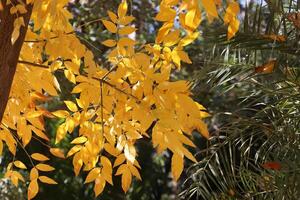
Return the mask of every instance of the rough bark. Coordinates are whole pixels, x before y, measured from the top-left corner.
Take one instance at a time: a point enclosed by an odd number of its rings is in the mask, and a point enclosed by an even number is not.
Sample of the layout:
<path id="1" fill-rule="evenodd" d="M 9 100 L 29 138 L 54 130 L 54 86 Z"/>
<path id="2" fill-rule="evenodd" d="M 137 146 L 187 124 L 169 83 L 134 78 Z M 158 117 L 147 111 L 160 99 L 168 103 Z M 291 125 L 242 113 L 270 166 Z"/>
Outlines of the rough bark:
<path id="1" fill-rule="evenodd" d="M 10 10 L 11 6 L 6 4 L 6 0 L 1 0 L 2 6 L 3 4 L 3 9 L 0 13 L 0 123 L 3 117 L 9 96 L 11 88 L 17 65 L 18 60 L 20 53 L 25 37 L 32 10 L 32 5 L 27 5 L 26 10 L 27 8 L 27 13 L 23 14 L 13 14 L 15 15 L 10 14 Z M 25 26 L 22 26 L 20 30 L 20 35 L 13 45 L 11 39 L 14 28 L 14 22 L 17 17 L 23 17 L 24 19 Z M 16 5 L 19 2 L 16 0 L 12 0 L 11 2 Z"/>

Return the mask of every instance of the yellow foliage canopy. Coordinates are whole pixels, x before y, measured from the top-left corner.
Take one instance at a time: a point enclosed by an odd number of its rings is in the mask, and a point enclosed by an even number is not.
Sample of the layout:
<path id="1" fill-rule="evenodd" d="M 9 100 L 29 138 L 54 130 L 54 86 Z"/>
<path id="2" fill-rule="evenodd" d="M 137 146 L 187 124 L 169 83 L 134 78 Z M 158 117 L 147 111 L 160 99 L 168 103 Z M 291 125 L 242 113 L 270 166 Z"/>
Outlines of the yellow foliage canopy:
<path id="1" fill-rule="evenodd" d="M 119 35 L 114 39 L 105 40 L 102 44 L 112 48 L 107 58 L 111 65 L 111 69 L 106 69 L 94 61 L 93 55 L 77 38 L 69 21 L 73 17 L 65 8 L 68 0 L 55 1 L 51 0 L 26 0 L 27 4 L 33 4 L 32 22 L 28 30 L 19 59 L 19 63 L 4 118 L 0 127 L 0 154 L 4 141 L 12 155 L 16 154 L 17 144 L 25 149 L 25 145 L 30 145 L 31 140 L 36 139 L 45 143 L 49 142 L 49 137 L 44 128 L 44 117 L 65 119 L 56 132 L 56 145 L 68 134 L 73 134 L 74 128 L 79 127 L 79 136 L 70 143 L 74 145 L 67 153 L 67 157 L 72 157 L 74 170 L 76 176 L 81 170 L 88 171 L 85 183 L 94 182 L 94 190 L 96 195 L 100 194 L 107 183 L 112 184 L 113 169 L 117 168 L 115 175 L 121 175 L 122 189 L 126 192 L 130 186 L 132 177 L 141 178 L 139 172 L 140 166 L 137 160 L 136 141 L 144 137 L 151 137 L 154 146 L 159 153 L 168 149 L 173 152 L 172 165 L 172 173 L 175 179 L 179 178 L 184 166 L 184 157 L 196 162 L 194 156 L 187 150 L 186 146 L 195 146 L 190 139 L 193 130 L 197 129 L 204 137 L 209 138 L 207 127 L 202 119 L 208 116 L 203 106 L 192 100 L 189 88 L 189 83 L 185 81 L 169 81 L 172 70 L 180 69 L 182 62 L 192 63 L 188 55 L 183 48 L 192 43 L 199 35 L 197 29 L 201 22 L 201 11 L 205 9 L 210 20 L 216 19 L 220 2 L 211 0 L 173 0 L 163 0 L 160 5 L 160 9 L 155 19 L 163 24 L 158 31 L 155 44 L 147 44 L 137 52 L 135 47 L 136 41 L 129 35 L 137 30 L 131 26 L 134 17 L 127 15 L 128 5 L 126 0 L 121 1 L 117 13 L 108 11 L 109 18 L 101 20 L 104 26 L 112 35 Z M 45 162 L 52 161 L 49 157 L 37 152 L 31 152 L 29 157 L 32 166 L 26 166 L 20 161 L 15 161 L 7 166 L 7 172 L 5 177 L 10 178 L 17 186 L 18 180 L 24 181 L 22 175 L 14 170 L 14 166 L 20 169 L 30 169 L 30 183 L 28 189 L 28 199 L 34 198 L 39 191 L 39 183 L 57 184 L 50 178 L 41 174 L 55 169 Z M 53 112 L 46 111 L 38 102 L 45 102 L 59 94 L 60 90 L 59 84 L 54 74 L 55 71 L 62 72 L 69 81 L 75 84 L 72 93 L 79 95 L 76 101 L 64 101 L 66 109 Z M 236 18 L 238 7 L 238 3 L 232 2 L 226 10 L 225 22 L 229 24 L 229 39 L 235 34 L 238 28 L 238 22 Z M 65 158 L 65 153 L 56 147 L 47 144 L 52 155 L 61 158 Z M 18 18 L 15 23 L 15 30 L 12 36 L 12 44 L 18 37 L 18 31 L 23 24 L 22 18 Z M 12 7 L 11 14 L 26 12 L 25 7 L 21 3 Z M 103 156 L 103 151 L 115 157 L 114 162 Z M 180 27 L 174 25 L 174 20 L 179 17 Z M 153 125 L 151 136 L 145 132 Z M 82 65 L 84 70 L 79 70 Z"/>

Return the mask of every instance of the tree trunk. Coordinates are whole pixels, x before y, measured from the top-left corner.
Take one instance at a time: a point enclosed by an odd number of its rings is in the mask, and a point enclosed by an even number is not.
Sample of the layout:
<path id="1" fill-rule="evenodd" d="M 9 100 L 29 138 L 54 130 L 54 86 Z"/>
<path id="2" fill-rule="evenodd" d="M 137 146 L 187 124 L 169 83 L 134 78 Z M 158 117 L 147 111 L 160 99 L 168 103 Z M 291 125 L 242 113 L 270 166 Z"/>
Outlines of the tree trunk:
<path id="1" fill-rule="evenodd" d="M 15 72 L 22 45 L 24 41 L 27 30 L 28 25 L 32 11 L 32 5 L 26 5 L 27 13 L 23 14 L 17 13 L 19 14 L 10 14 L 11 5 L 6 5 L 6 0 L 1 0 L 3 8 L 0 12 L 0 123 L 3 117 L 9 96 Z M 11 39 L 14 28 L 14 20 L 19 17 L 23 17 L 25 25 L 20 28 L 20 35 L 13 45 Z M 18 5 L 18 0 L 10 0 L 14 5 Z"/>

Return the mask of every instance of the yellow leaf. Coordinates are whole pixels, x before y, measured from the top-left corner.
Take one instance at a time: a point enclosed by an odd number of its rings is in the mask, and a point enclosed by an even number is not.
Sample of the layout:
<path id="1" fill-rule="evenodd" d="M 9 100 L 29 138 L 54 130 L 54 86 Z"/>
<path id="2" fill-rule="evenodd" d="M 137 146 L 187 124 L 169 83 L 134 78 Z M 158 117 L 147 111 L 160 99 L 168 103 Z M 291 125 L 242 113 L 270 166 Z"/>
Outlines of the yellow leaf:
<path id="1" fill-rule="evenodd" d="M 38 179 L 42 182 L 48 184 L 57 184 L 57 182 L 50 178 L 46 176 L 40 176 Z"/>
<path id="2" fill-rule="evenodd" d="M 132 175 L 129 169 L 130 168 L 126 168 L 123 173 L 122 176 L 122 188 L 125 193 L 127 192 L 130 186 L 132 179 Z"/>
<path id="3" fill-rule="evenodd" d="M 199 32 L 195 32 L 195 33 L 185 36 L 179 43 L 178 46 L 186 46 L 190 44 L 196 39 L 198 38 L 199 34 Z"/>
<path id="4" fill-rule="evenodd" d="M 67 157 L 70 157 L 71 156 L 82 149 L 82 146 L 81 145 L 77 145 L 73 147 L 72 147 L 68 153 L 67 152 Z"/>
<path id="5" fill-rule="evenodd" d="M 79 152 L 80 153 L 76 153 L 73 158 L 73 165 L 75 174 L 77 177 L 79 173 L 83 164 L 82 156 L 80 155 L 83 155 Z"/>
<path id="6" fill-rule="evenodd" d="M 24 130 L 23 131 L 22 140 L 24 147 L 31 141 L 32 135 L 32 131 L 30 127 L 31 126 L 26 126 Z"/>
<path id="7" fill-rule="evenodd" d="M 76 79 L 74 73 L 70 70 L 64 70 L 64 74 L 67 79 L 71 82 L 75 84 L 76 84 Z"/>
<path id="8" fill-rule="evenodd" d="M 17 188 L 18 185 L 18 181 L 21 180 L 22 182 L 26 182 L 25 181 L 23 177 L 20 173 L 16 171 L 12 171 L 11 175 L 11 179 L 13 183 Z"/>
<path id="9" fill-rule="evenodd" d="M 116 33 L 117 32 L 117 28 L 115 24 L 113 22 L 105 20 L 102 20 L 102 22 L 108 31 L 112 33 Z"/>
<path id="10" fill-rule="evenodd" d="M 110 19 L 111 19 L 112 22 L 117 23 L 118 18 L 116 14 L 110 11 L 107 11 L 108 14 Z"/>
<path id="11" fill-rule="evenodd" d="M 81 144 L 86 142 L 87 140 L 87 138 L 83 136 L 82 137 L 78 137 L 74 139 L 71 143 L 72 144 Z"/>
<path id="12" fill-rule="evenodd" d="M 214 18 L 217 18 L 218 16 L 218 14 L 215 2 L 213 1 L 215 0 L 202 0 L 202 4 L 205 9 L 208 16 L 208 18 L 210 21 Z"/>
<path id="13" fill-rule="evenodd" d="M 101 163 L 103 167 L 102 170 L 102 175 L 104 179 L 112 185 L 113 185 L 112 178 L 112 165 L 109 159 L 104 156 L 101 156 Z"/>
<path id="14" fill-rule="evenodd" d="M 135 41 L 129 38 L 122 38 L 118 41 L 118 45 L 123 46 L 133 46 L 135 43 Z"/>
<path id="15" fill-rule="evenodd" d="M 70 115 L 68 111 L 63 110 L 59 110 L 51 113 L 53 114 L 53 115 L 59 118 L 66 118 Z"/>
<path id="16" fill-rule="evenodd" d="M 227 34 L 228 40 L 235 36 L 235 35 L 239 28 L 239 23 L 240 25 L 238 18 L 237 20 L 237 16 L 240 11 L 239 3 L 237 2 L 230 2 L 226 10 L 224 17 L 224 22 L 225 24 L 229 24 L 228 29 L 228 36 Z"/>
<path id="17" fill-rule="evenodd" d="M 178 51 L 177 53 L 182 61 L 186 63 L 191 64 L 192 62 L 189 57 L 187 53 L 183 51 Z"/>
<path id="18" fill-rule="evenodd" d="M 60 61 L 54 61 L 50 66 L 50 71 L 53 72 L 54 72 L 62 67 L 62 62 Z"/>
<path id="19" fill-rule="evenodd" d="M 84 183 L 89 183 L 94 181 L 100 174 L 100 168 L 95 168 L 91 170 L 88 174 L 86 178 Z"/>
<path id="20" fill-rule="evenodd" d="M 185 18 L 185 25 L 192 28 L 193 27 L 195 27 L 194 20 L 194 19 L 196 15 L 196 11 L 198 10 L 195 9 L 191 9 L 193 10 L 189 10 L 186 15 Z"/>
<path id="21" fill-rule="evenodd" d="M 106 143 L 105 142 L 104 147 L 105 151 L 112 155 L 116 157 L 121 153 L 115 148 L 114 147 L 112 144 Z"/>
<path id="22" fill-rule="evenodd" d="M 124 154 L 120 154 L 116 159 L 114 163 L 113 167 L 116 167 L 123 163 L 124 163 L 124 162 L 126 159 Z"/>
<path id="23" fill-rule="evenodd" d="M 75 112 L 79 111 L 78 110 L 78 108 L 76 104 L 71 101 L 64 101 L 64 102 L 70 111 Z"/>
<path id="24" fill-rule="evenodd" d="M 34 198 L 37 194 L 39 190 L 39 188 L 38 184 L 37 179 L 35 179 L 31 181 L 28 187 L 28 193 L 27 197 L 28 195 L 28 200 L 30 200 Z"/>
<path id="25" fill-rule="evenodd" d="M 160 10 L 158 14 L 156 15 L 155 19 L 158 21 L 166 22 L 167 21 L 172 21 L 174 20 L 176 16 L 176 12 L 175 10 L 168 7 L 163 4 L 160 5 Z"/>
<path id="26" fill-rule="evenodd" d="M 66 124 L 62 124 L 57 128 L 56 135 L 55 144 L 59 143 L 66 135 L 67 133 L 67 129 Z"/>
<path id="27" fill-rule="evenodd" d="M 142 179 L 138 170 L 136 167 L 130 164 L 128 164 L 128 166 L 130 170 L 130 171 L 132 174 L 133 175 L 140 180 L 142 180 Z"/>
<path id="28" fill-rule="evenodd" d="M 118 14 L 119 18 L 123 18 L 126 14 L 128 9 L 128 5 L 126 0 L 122 0 L 122 3 L 119 5 L 118 10 Z"/>
<path id="29" fill-rule="evenodd" d="M 159 30 L 156 37 L 155 43 L 159 44 L 160 43 L 161 43 L 163 39 L 169 32 L 174 25 L 174 23 L 172 22 L 168 22 L 164 23 L 162 27 Z"/>
<path id="30" fill-rule="evenodd" d="M 135 18 L 132 16 L 126 16 L 124 17 L 119 20 L 119 24 L 125 26 L 132 22 Z"/>
<path id="31" fill-rule="evenodd" d="M 36 118 L 42 115 L 43 113 L 43 111 L 32 111 L 25 114 L 26 119 L 27 118 Z"/>
<path id="32" fill-rule="evenodd" d="M 163 39 L 164 46 L 169 47 L 174 45 L 178 43 L 180 35 L 180 29 L 179 31 L 178 29 L 174 31 L 169 33 L 169 34 L 165 36 L 164 41 Z"/>
<path id="33" fill-rule="evenodd" d="M 207 126 L 202 120 L 199 120 L 199 121 L 196 126 L 197 130 L 201 133 L 201 135 L 207 139 L 209 138 L 209 134 Z"/>
<path id="34" fill-rule="evenodd" d="M 50 148 L 50 153 L 55 156 L 59 158 L 60 158 L 64 159 L 65 157 L 63 151 L 58 148 Z"/>
<path id="35" fill-rule="evenodd" d="M 104 189 L 106 184 L 105 180 L 101 176 L 95 180 L 94 190 L 95 194 L 96 197 L 103 192 Z"/>
<path id="36" fill-rule="evenodd" d="M 109 47 L 114 47 L 117 43 L 115 40 L 109 39 L 107 41 L 106 39 L 103 43 L 102 41 L 102 44 Z M 74 91 L 73 93 L 75 93 Z"/>
<path id="37" fill-rule="evenodd" d="M 19 168 L 22 169 L 27 169 L 27 168 L 23 162 L 16 160 L 18 161 L 14 161 L 14 165 Z"/>
<path id="38" fill-rule="evenodd" d="M 171 6 L 174 6 L 179 3 L 177 2 L 180 0 L 164 0 L 164 4 Z"/>
<path id="39" fill-rule="evenodd" d="M 46 164 L 40 164 L 42 163 L 38 164 L 37 163 L 36 168 L 40 171 L 42 171 L 46 172 L 55 170 L 55 168 L 51 166 Z"/>
<path id="40" fill-rule="evenodd" d="M 181 174 L 183 170 L 184 166 L 184 164 L 183 155 L 180 155 L 176 153 L 174 153 L 172 157 L 172 163 L 171 161 L 172 165 L 171 163 L 172 168 L 172 172 L 173 178 L 177 181 Z"/>
<path id="41" fill-rule="evenodd" d="M 49 141 L 49 139 L 47 135 L 44 135 L 46 134 L 42 132 L 42 131 L 31 125 L 30 126 L 30 127 L 35 134 L 39 137 L 47 141 Z"/>
<path id="42" fill-rule="evenodd" d="M 228 29 L 228 40 L 229 40 L 236 35 L 236 33 L 239 29 L 239 27 L 240 23 L 238 19 L 234 18 L 229 24 Z"/>
<path id="43" fill-rule="evenodd" d="M 30 174 L 30 180 L 32 181 L 38 178 L 39 174 L 38 170 L 34 167 L 34 168 L 31 169 Z"/>
<path id="44" fill-rule="evenodd" d="M 35 153 L 30 156 L 35 160 L 40 161 L 46 161 L 50 159 L 42 154 L 38 153 Z"/>
<path id="45" fill-rule="evenodd" d="M 119 29 L 119 34 L 122 35 L 127 35 L 133 33 L 136 29 L 136 28 L 128 26 L 126 26 L 124 27 Z"/>
<path id="46" fill-rule="evenodd" d="M 126 143 L 124 150 L 124 154 L 127 160 L 131 162 L 131 163 L 135 163 L 134 162 L 136 155 L 136 150 L 134 146 L 135 145 L 127 144 Z"/>

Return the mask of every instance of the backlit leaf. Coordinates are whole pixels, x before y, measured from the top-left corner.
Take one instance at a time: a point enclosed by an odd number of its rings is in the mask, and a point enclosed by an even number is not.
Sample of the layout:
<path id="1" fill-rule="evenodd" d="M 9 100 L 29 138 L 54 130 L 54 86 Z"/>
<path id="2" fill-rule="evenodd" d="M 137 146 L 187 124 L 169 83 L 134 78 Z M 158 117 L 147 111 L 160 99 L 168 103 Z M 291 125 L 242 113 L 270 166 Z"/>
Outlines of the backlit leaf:
<path id="1" fill-rule="evenodd" d="M 77 112 L 78 111 L 78 107 L 77 106 L 74 102 L 70 101 L 64 101 L 64 102 L 70 111 L 75 112 Z"/>
<path id="2" fill-rule="evenodd" d="M 35 153 L 30 156 L 35 160 L 40 161 L 46 161 L 50 159 L 42 154 L 38 153 Z"/>
<path id="3" fill-rule="evenodd" d="M 180 176 L 182 172 L 184 167 L 184 163 L 183 156 L 180 155 L 175 153 L 174 155 L 173 153 L 172 160 L 172 174 L 175 180 L 179 180 L 178 179 Z"/>
<path id="4" fill-rule="evenodd" d="M 40 176 L 38 179 L 42 182 L 48 184 L 57 184 L 57 182 L 50 178 L 46 176 Z"/>
<path id="5" fill-rule="evenodd" d="M 16 161 L 14 161 L 14 165 L 19 168 L 22 169 L 27 169 L 27 168 L 24 163 L 18 160 Z"/>
<path id="6" fill-rule="evenodd" d="M 33 199 L 37 194 L 39 190 L 39 188 L 38 184 L 37 179 L 32 180 L 29 184 L 28 189 L 28 193 L 27 197 L 28 195 L 28 200 Z"/>
<path id="7" fill-rule="evenodd" d="M 117 27 L 113 22 L 105 20 L 102 20 L 102 22 L 107 30 L 112 33 L 116 33 L 117 31 Z"/>
<path id="8" fill-rule="evenodd" d="M 63 158 L 65 158 L 64 154 L 62 150 L 57 148 L 50 148 L 50 153 L 55 156 L 59 158 L 65 159 Z"/>
<path id="9" fill-rule="evenodd" d="M 46 164 L 40 164 L 42 163 L 38 164 L 37 163 L 36 168 L 40 171 L 42 171 L 46 172 L 55 170 L 55 168 L 51 166 Z"/>

